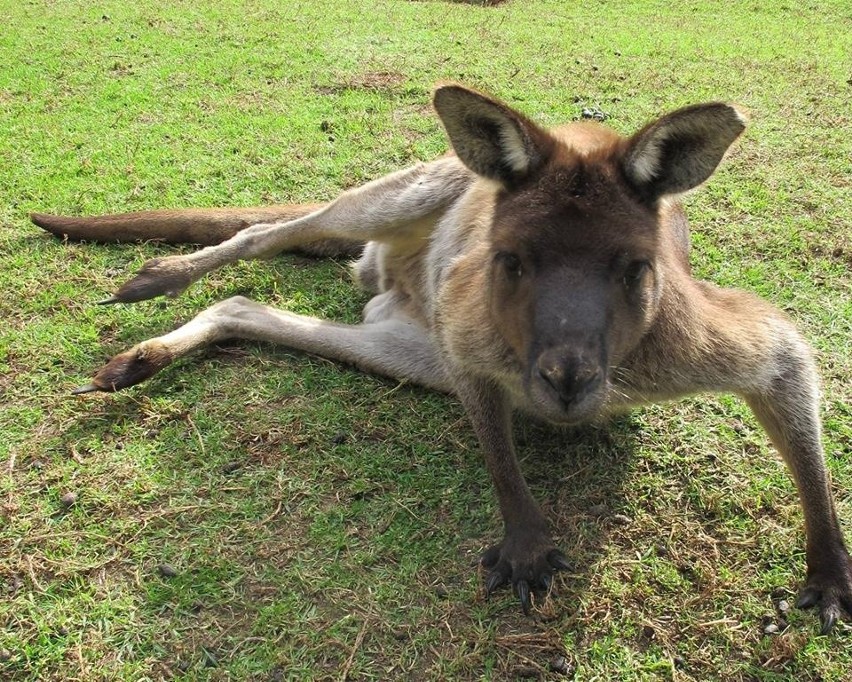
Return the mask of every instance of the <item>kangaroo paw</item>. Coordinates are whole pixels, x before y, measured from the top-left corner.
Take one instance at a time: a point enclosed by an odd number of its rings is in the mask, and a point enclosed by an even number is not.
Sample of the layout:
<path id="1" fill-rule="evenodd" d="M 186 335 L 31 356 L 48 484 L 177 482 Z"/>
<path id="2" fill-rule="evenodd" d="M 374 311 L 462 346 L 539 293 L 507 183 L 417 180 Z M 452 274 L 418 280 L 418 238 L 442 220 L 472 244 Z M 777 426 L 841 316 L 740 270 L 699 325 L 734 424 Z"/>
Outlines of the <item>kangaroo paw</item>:
<path id="1" fill-rule="evenodd" d="M 141 301 L 164 295 L 171 297 L 175 297 L 182 293 L 194 281 L 191 271 L 180 257 L 154 258 L 145 263 L 136 276 L 127 282 L 111 297 L 99 302 L 100 304 L 129 303 Z"/>
<path id="2" fill-rule="evenodd" d="M 551 586 L 553 574 L 557 571 L 569 568 L 569 564 L 562 552 L 555 548 L 548 536 L 529 536 L 509 535 L 501 543 L 486 550 L 481 558 L 481 565 L 489 571 L 485 581 L 485 593 L 486 599 L 499 587 L 505 584 L 511 584 L 525 614 L 529 614 L 532 607 L 531 590 L 539 588 L 547 592 Z"/>
<path id="3" fill-rule="evenodd" d="M 135 385 L 154 375 L 173 361 L 173 357 L 171 353 L 163 344 L 156 341 L 148 341 L 115 356 L 100 370 L 96 374 L 90 383 L 73 390 L 74 395 L 96 391 L 113 392 Z"/>
<path id="4" fill-rule="evenodd" d="M 800 594 L 797 603 L 798 608 L 818 607 L 820 617 L 822 634 L 829 634 L 838 620 L 842 620 L 844 611 L 847 617 L 852 619 L 852 560 L 844 548 L 840 548 L 832 559 L 823 561 L 816 570 L 810 572 L 807 582 Z"/>

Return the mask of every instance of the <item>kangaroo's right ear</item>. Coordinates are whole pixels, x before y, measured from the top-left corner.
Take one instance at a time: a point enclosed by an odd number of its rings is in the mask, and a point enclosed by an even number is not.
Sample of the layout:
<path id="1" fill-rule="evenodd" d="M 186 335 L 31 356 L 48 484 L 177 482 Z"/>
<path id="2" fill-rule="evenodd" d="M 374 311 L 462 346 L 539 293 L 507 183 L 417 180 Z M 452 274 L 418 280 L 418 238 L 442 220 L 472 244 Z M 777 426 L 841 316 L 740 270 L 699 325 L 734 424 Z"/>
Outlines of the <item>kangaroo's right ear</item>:
<path id="1" fill-rule="evenodd" d="M 647 200 L 654 201 L 665 195 L 685 192 L 704 182 L 714 171 L 728 149 L 746 127 L 747 119 L 744 113 L 734 106 L 723 103 L 710 103 L 683 108 L 671 113 L 648 125 L 630 138 L 622 164 L 626 178 Z"/>
<path id="2" fill-rule="evenodd" d="M 549 134 L 524 116 L 499 101 L 458 85 L 443 85 L 435 90 L 433 101 L 436 110 L 444 125 L 456 154 L 465 165 L 476 174 L 512 186 L 543 165 L 553 149 L 553 141 Z"/>

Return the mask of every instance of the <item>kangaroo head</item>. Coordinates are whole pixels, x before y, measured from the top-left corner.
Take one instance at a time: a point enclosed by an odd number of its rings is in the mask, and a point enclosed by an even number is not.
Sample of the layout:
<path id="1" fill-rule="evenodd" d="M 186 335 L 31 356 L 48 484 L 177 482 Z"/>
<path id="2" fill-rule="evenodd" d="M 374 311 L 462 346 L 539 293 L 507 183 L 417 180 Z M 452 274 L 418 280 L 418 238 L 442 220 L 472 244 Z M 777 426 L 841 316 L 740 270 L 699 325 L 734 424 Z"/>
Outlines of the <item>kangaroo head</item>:
<path id="1" fill-rule="evenodd" d="M 556 422 L 578 421 L 592 416 L 607 401 L 611 371 L 637 347 L 653 324 L 659 306 L 667 270 L 677 247 L 664 224 L 663 198 L 690 190 L 708 178 L 745 126 L 745 118 L 733 107 L 719 102 L 689 107 L 664 116 L 627 139 L 593 124 L 575 124 L 548 132 L 504 104 L 470 90 L 450 84 L 435 91 L 435 106 L 459 158 L 476 174 L 495 183 L 489 238 L 487 301 L 491 326 L 502 336 L 531 407 L 542 416 Z"/>

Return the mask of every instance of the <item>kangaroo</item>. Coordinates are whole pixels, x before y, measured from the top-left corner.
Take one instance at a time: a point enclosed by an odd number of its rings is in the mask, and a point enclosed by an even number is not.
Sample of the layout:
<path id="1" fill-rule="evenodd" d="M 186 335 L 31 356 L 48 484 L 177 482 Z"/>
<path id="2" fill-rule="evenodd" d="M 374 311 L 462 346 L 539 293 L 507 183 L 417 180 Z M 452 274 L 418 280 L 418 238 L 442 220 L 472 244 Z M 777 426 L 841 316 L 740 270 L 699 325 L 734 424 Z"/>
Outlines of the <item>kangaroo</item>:
<path id="1" fill-rule="evenodd" d="M 432 100 L 454 152 L 347 191 L 328 204 L 258 208 L 144 212 L 82 219 L 33 214 L 34 223 L 57 235 L 86 240 L 156 239 L 210 244 L 192 254 L 153 259 L 104 303 L 129 303 L 162 295 L 176 296 L 209 271 L 240 259 L 264 258 L 295 249 L 325 253 L 364 248 L 353 268 L 357 281 L 373 293 L 359 325 L 345 325 L 286 312 L 237 296 L 212 306 L 176 330 L 141 343 L 111 359 L 78 393 L 119 390 L 143 381 L 182 356 L 225 338 L 264 340 L 345 363 L 365 371 L 453 394 L 463 405 L 481 445 L 504 522 L 504 539 L 483 553 L 486 597 L 508 582 L 527 613 L 531 607 L 531 590 L 549 589 L 555 572 L 568 567 L 567 557 L 553 544 L 545 517 L 529 491 L 515 455 L 510 418 L 515 409 L 560 426 L 641 404 L 707 391 L 736 393 L 744 398 L 789 467 L 802 501 L 806 535 L 807 578 L 797 604 L 803 608 L 818 605 L 824 634 L 841 618 L 852 616 L 852 564 L 835 510 L 821 444 L 817 375 L 810 348 L 783 313 L 748 292 L 721 288 L 690 276 L 688 223 L 677 197 L 706 181 L 747 124 L 742 111 L 721 102 L 692 106 L 669 113 L 626 138 L 597 123 L 574 123 L 547 131 L 502 102 L 457 84 L 437 87 Z"/>

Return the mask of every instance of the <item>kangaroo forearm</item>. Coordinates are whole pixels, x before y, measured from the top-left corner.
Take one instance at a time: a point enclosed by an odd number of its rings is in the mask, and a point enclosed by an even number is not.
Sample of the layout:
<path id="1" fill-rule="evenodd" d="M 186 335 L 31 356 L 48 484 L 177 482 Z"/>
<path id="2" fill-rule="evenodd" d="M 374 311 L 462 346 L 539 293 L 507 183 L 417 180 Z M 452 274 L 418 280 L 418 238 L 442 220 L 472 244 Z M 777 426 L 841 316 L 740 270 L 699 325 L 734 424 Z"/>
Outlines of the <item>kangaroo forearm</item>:
<path id="1" fill-rule="evenodd" d="M 330 238 L 365 239 L 376 239 L 405 228 L 417 219 L 438 211 L 457 198 L 470 185 L 471 175 L 455 157 L 444 157 L 435 161 L 405 169 L 345 192 L 334 201 L 314 212 L 290 222 L 273 225 L 258 225 L 243 231 L 227 242 L 189 255 L 187 259 L 195 270 L 206 272 L 234 260 L 266 257 L 307 242 Z"/>
<path id="2" fill-rule="evenodd" d="M 704 306 L 705 315 L 724 309 L 726 315 L 715 323 L 714 342 L 708 346 L 712 351 L 704 363 L 718 367 L 719 379 L 731 390 L 743 396 L 787 465 L 796 485 L 801 501 L 805 523 L 809 571 L 814 572 L 827 563 L 848 561 L 831 491 L 830 478 L 823 451 L 819 413 L 819 379 L 811 348 L 785 315 L 770 305 L 745 293 L 706 287 L 712 305 Z"/>
<path id="3" fill-rule="evenodd" d="M 547 524 L 523 477 L 513 446 L 510 421 L 511 409 L 507 399 L 501 390 L 486 380 L 467 378 L 456 381 L 455 393 L 460 397 L 477 435 L 496 494 L 507 531 L 515 531 L 530 527 L 536 530 L 546 529 Z"/>
<path id="4" fill-rule="evenodd" d="M 124 284 L 108 302 L 132 302 L 163 295 L 175 296 L 209 272 L 227 264 L 242 260 L 267 258 L 323 240 L 343 239 L 350 244 L 383 237 L 389 240 L 408 240 L 421 245 L 435 226 L 439 213 L 464 192 L 472 181 L 472 174 L 454 156 L 447 156 L 430 163 L 417 165 L 348 191 L 327 205 L 312 205 L 304 209 L 319 207 L 290 221 L 256 224 L 241 230 L 225 241 L 186 255 L 155 259 L 145 264 L 137 276 Z"/>

